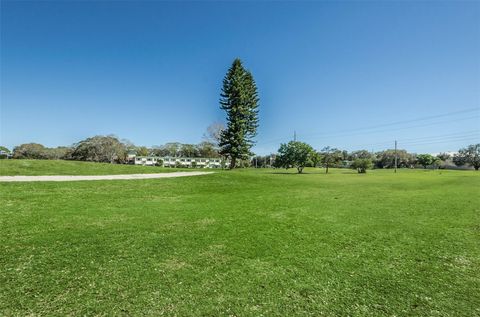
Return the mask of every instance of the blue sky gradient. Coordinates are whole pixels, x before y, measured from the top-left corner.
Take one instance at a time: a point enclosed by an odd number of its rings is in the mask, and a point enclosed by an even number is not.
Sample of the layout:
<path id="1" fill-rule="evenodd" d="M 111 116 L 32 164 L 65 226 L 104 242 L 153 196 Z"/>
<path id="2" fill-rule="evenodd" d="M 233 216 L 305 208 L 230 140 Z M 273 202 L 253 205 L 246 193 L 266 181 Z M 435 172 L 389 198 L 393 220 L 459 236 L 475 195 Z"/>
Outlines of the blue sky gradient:
<path id="1" fill-rule="evenodd" d="M 350 150 L 363 148 L 374 151 L 392 147 L 395 139 L 399 139 L 399 147 L 418 153 L 456 150 L 463 145 L 480 142 L 480 2 L 201 2 L 109 1 L 47 2 L 1 1 L 1 74 L 0 143 L 11 148 L 21 143 L 36 142 L 49 146 L 68 145 L 90 136 L 101 134 L 114 134 L 140 145 L 152 146 L 172 141 L 199 143 L 209 123 L 225 120 L 218 104 L 222 78 L 235 57 L 240 57 L 257 81 L 261 100 L 259 133 L 254 151 L 261 154 L 275 152 L 280 143 L 292 139 L 294 129 L 299 139 L 319 149 L 328 145 Z"/>

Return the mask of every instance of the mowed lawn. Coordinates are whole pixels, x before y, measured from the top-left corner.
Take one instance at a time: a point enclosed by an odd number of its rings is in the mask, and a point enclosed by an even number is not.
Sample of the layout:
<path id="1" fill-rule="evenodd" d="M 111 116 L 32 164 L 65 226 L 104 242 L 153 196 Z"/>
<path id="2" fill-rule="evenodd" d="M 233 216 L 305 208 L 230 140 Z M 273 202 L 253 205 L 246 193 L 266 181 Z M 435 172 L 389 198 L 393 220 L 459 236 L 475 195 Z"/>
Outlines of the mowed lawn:
<path id="1" fill-rule="evenodd" d="M 480 316 L 480 172 L 404 170 L 377 170 L 361 175 L 349 170 L 334 170 L 326 176 L 321 169 L 307 170 L 308 174 L 298 175 L 280 170 L 226 170 L 199 177 L 145 180 L 16 183 L 0 183 L 0 315 L 40 315 L 261 316 Z M 74 168 L 76 174 L 98 173 L 98 167 L 84 163 Z M 37 163 L 45 169 L 43 174 L 53 174 L 55 162 L 29 162 L 34 170 Z"/>
<path id="2" fill-rule="evenodd" d="M 25 175 L 29 176 L 44 175 L 105 175 L 128 174 L 161 173 L 166 172 L 183 171 L 188 169 L 165 168 L 149 166 L 101 163 L 84 162 L 57 160 L 58 161 L 40 160 L 0 160 L 0 176 L 8 176 Z"/>

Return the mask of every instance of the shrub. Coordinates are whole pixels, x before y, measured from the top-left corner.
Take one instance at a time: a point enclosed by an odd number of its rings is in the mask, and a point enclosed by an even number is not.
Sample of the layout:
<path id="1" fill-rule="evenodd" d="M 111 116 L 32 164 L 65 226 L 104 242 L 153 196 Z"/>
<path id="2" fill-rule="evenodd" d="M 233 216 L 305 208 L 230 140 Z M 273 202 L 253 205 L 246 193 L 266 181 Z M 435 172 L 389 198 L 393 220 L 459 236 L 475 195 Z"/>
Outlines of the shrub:
<path id="1" fill-rule="evenodd" d="M 302 142 L 295 141 L 291 141 L 286 144 L 281 144 L 275 162 L 275 167 L 282 167 L 287 169 L 291 167 L 297 168 L 297 173 L 302 173 L 304 168 L 310 161 L 311 154 L 315 152 L 309 144 Z"/>
<path id="2" fill-rule="evenodd" d="M 358 158 L 354 160 L 355 161 L 351 164 L 351 168 L 356 169 L 357 169 L 358 173 L 366 173 L 366 170 L 371 168 L 373 164 L 372 163 L 371 159 L 365 158 Z"/>
<path id="3" fill-rule="evenodd" d="M 453 162 L 458 166 L 468 164 L 474 167 L 476 169 L 474 170 L 479 170 L 480 166 L 480 144 L 473 144 L 465 148 L 459 150 L 458 154 L 454 155 Z"/>

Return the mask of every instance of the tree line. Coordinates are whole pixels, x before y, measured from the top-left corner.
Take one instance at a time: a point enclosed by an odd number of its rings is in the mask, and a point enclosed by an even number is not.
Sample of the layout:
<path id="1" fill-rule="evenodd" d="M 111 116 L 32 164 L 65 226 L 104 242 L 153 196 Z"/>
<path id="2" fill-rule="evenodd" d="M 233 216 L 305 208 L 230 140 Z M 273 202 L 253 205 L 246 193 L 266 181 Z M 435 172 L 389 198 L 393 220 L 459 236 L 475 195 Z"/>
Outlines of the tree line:
<path id="1" fill-rule="evenodd" d="M 409 153 L 405 150 L 401 149 L 394 150 L 390 149 L 374 153 L 365 150 L 361 150 L 350 152 L 329 147 L 326 147 L 319 151 L 314 150 L 309 144 L 297 141 L 292 141 L 281 145 L 273 163 L 273 167 L 282 168 L 296 168 L 299 174 L 306 167 L 315 167 L 320 166 L 325 168 L 327 174 L 330 167 L 347 167 L 355 169 L 360 173 L 364 173 L 371 168 L 394 168 L 396 166 L 400 168 L 413 168 L 417 166 L 439 168 L 445 168 L 448 164 L 452 163 L 458 166 L 470 166 L 477 170 L 480 168 L 480 144 L 474 144 L 461 149 L 457 153 L 452 156 L 447 153 L 441 153 L 435 156 L 428 154 L 421 154 Z"/>
<path id="2" fill-rule="evenodd" d="M 396 158 L 398 168 L 413 168 L 417 166 L 439 168 L 443 168 L 449 165 L 464 166 L 470 166 L 477 170 L 480 168 L 480 144 L 475 144 L 461 149 L 452 156 L 447 153 L 441 153 L 437 155 L 410 153 L 403 149 L 389 149 L 373 153 L 366 150 L 348 151 L 330 147 L 325 147 L 318 151 L 314 150 L 311 146 L 303 142 L 293 141 L 280 146 L 278 153 L 263 156 L 257 155 L 237 159 L 236 167 L 279 168 L 296 168 L 300 174 L 305 167 L 324 167 L 327 174 L 330 167 L 343 168 L 348 167 L 357 169 L 358 173 L 364 173 L 371 168 L 394 168 Z M 57 159 L 113 163 L 127 163 L 129 153 L 139 156 L 180 157 L 207 157 L 214 158 L 223 157 L 218 146 L 214 140 L 205 140 L 197 144 L 184 144 L 177 142 L 172 142 L 159 146 L 148 147 L 135 145 L 127 140 L 120 140 L 117 136 L 97 136 L 91 137 L 69 146 L 62 146 L 49 148 L 37 143 L 30 143 L 19 145 L 12 150 L 12 159 L 38 159 L 53 160 Z M 3 145 L 0 149 L 5 153 L 11 152 Z"/>
<path id="3" fill-rule="evenodd" d="M 28 143 L 17 146 L 12 150 L 12 159 L 39 159 L 52 160 L 56 159 L 86 161 L 112 163 L 126 163 L 129 155 L 143 156 L 200 157 L 220 157 L 218 146 L 214 143 L 206 140 L 196 144 L 184 144 L 177 142 L 173 142 L 158 146 L 149 147 L 141 146 L 137 146 L 126 140 L 121 140 L 117 137 L 112 135 L 106 136 L 99 135 L 85 139 L 71 146 L 49 147 L 36 143 Z M 7 153 L 11 152 L 7 148 L 1 147 Z"/>

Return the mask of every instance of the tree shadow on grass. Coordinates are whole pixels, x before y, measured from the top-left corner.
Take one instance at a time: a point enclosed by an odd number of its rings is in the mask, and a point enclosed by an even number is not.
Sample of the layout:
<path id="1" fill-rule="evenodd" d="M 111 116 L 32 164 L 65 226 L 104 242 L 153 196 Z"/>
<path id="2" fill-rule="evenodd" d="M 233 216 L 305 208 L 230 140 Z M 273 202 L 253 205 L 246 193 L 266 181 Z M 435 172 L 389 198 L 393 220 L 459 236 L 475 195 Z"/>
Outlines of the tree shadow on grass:
<path id="1" fill-rule="evenodd" d="M 304 171 L 301 173 L 295 172 L 292 170 L 291 172 L 285 171 L 278 171 L 264 172 L 264 174 L 270 174 L 287 175 L 319 175 L 324 174 L 326 173 L 319 171 L 320 172 Z"/>
<path id="2" fill-rule="evenodd" d="M 336 171 L 332 173 L 326 173 L 323 171 L 310 171 L 299 173 L 292 171 L 291 172 L 285 171 L 267 171 L 263 172 L 263 174 L 267 174 L 288 175 L 331 175 L 340 174 L 344 175 L 347 174 L 351 175 L 358 174 L 358 172 L 354 170 L 347 170 L 347 169 L 343 171 Z"/>

